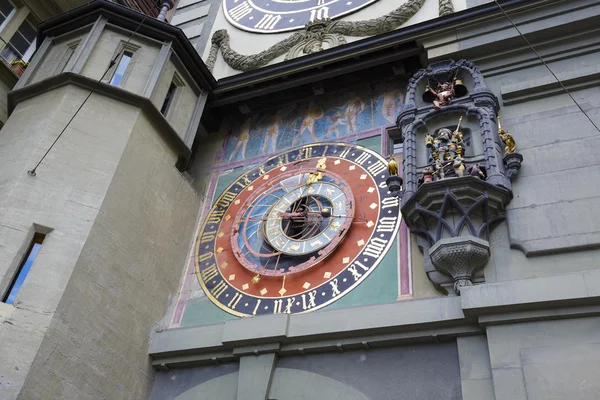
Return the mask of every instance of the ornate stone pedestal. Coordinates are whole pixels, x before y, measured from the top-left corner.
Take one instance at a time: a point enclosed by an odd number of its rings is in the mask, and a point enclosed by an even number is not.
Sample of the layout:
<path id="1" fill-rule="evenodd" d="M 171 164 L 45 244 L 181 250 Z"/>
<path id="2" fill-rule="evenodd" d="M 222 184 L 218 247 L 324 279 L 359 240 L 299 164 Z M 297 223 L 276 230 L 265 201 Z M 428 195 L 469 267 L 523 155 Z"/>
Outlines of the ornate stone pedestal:
<path id="1" fill-rule="evenodd" d="M 404 141 L 402 213 L 411 232 L 420 235 L 419 246 L 423 249 L 426 274 L 437 289 L 450 295 L 460 294 L 460 288 L 484 280 L 482 270 L 490 258 L 489 233 L 495 223 L 504 220 L 505 207 L 513 197 L 511 180 L 519 171 L 523 158 L 516 150 L 516 143 L 507 130 L 501 129 L 498 117 L 499 103 L 495 95 L 485 85 L 482 75 L 474 64 L 465 60 L 448 60 L 435 63 L 415 74 L 409 83 L 404 107 L 397 120 Z"/>

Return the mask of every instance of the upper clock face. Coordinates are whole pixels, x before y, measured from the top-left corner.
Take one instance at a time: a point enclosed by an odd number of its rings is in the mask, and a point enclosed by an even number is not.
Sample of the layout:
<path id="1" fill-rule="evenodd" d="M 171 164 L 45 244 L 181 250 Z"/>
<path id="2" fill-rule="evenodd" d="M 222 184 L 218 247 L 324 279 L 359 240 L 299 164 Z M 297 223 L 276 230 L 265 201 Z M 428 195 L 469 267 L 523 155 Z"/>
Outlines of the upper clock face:
<path id="1" fill-rule="evenodd" d="M 388 175 L 386 161 L 375 152 L 357 145 L 320 143 L 292 150 L 270 159 L 239 177 L 217 200 L 200 231 L 196 244 L 196 267 L 199 280 L 208 297 L 219 307 L 234 315 L 242 316 L 279 313 L 300 313 L 318 309 L 337 300 L 359 285 L 377 266 L 395 239 L 400 224 L 399 199 L 389 194 L 385 182 Z"/>
<path id="2" fill-rule="evenodd" d="M 223 4 L 225 16 L 231 24 L 243 30 L 260 33 L 271 33 L 288 31 L 302 28 L 308 23 L 317 19 L 332 18 L 337 18 L 358 10 L 378 0 L 224 0 Z"/>

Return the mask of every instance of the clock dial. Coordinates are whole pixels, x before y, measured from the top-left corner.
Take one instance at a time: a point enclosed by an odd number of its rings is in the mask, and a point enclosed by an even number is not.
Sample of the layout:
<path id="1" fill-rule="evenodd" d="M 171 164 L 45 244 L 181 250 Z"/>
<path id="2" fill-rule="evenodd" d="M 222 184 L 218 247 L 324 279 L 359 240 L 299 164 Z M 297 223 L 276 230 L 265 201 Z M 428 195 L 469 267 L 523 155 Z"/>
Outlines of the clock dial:
<path id="1" fill-rule="evenodd" d="M 375 269 L 395 239 L 400 224 L 399 199 L 389 194 L 385 182 L 387 176 L 387 162 L 374 151 L 355 145 L 333 143 L 304 146 L 273 157 L 239 177 L 217 200 L 206 220 L 196 242 L 196 267 L 199 280 L 208 297 L 219 307 L 237 316 L 280 313 L 301 313 L 318 309 L 337 300 L 357 286 Z"/>
<path id="2" fill-rule="evenodd" d="M 337 18 L 356 11 L 377 0 L 224 0 L 223 5 L 225 16 L 231 24 L 243 30 L 260 33 L 274 33 L 300 29 L 310 22 L 320 19 L 331 18 Z"/>

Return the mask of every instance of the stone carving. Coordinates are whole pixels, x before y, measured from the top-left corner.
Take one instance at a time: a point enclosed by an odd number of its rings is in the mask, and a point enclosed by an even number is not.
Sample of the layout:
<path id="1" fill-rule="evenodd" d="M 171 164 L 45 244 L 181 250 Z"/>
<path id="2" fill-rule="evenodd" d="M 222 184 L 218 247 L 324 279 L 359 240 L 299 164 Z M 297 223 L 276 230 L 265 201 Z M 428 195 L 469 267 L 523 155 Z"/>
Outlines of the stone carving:
<path id="1" fill-rule="evenodd" d="M 426 183 L 425 176 L 429 174 L 429 169 L 434 169 L 433 176 L 433 180 L 440 180 L 449 177 L 464 177 L 466 169 L 463 156 L 464 152 L 464 146 L 463 135 L 459 128 L 463 119 L 461 115 L 457 127 L 453 130 L 446 128 L 441 128 L 435 133 L 435 137 L 427 133 L 425 139 L 425 146 L 430 150 L 429 164 L 424 171 L 420 183 Z"/>
<path id="2" fill-rule="evenodd" d="M 299 43 L 293 46 L 286 54 L 285 60 L 291 59 L 321 51 L 324 49 L 335 47 L 341 44 L 345 44 L 346 40 L 344 36 L 338 33 L 329 33 L 327 29 L 330 24 L 330 20 L 326 19 L 322 19 L 314 21 L 306 25 L 306 37 Z"/>
<path id="3" fill-rule="evenodd" d="M 472 284 L 473 279 L 483 280 L 482 270 L 490 257 L 489 234 L 496 222 L 504 220 L 506 206 L 512 198 L 511 178 L 518 172 L 523 157 L 516 152 L 515 140 L 506 130 L 502 130 L 497 117 L 499 106 L 498 98 L 485 86 L 480 70 L 468 60 L 447 60 L 434 63 L 413 75 L 408 86 L 403 109 L 396 121 L 402 135 L 404 159 L 403 168 L 404 188 L 402 198 L 402 214 L 411 232 L 419 235 L 419 245 L 424 248 L 426 273 L 436 288 L 451 295 L 460 293 L 461 288 Z M 447 125 L 449 115 L 460 117 L 456 127 Z M 430 82 L 441 83 L 438 90 L 430 90 Z M 441 99 L 440 92 L 451 91 L 453 85 L 454 93 Z M 440 102 L 432 107 L 433 100 Z"/>
<path id="4" fill-rule="evenodd" d="M 454 290 L 458 295 L 462 287 L 468 286 L 472 286 L 472 278 L 476 271 L 482 269 L 488 262 L 490 254 L 489 242 L 472 236 L 460 236 L 462 237 L 446 238 L 442 239 L 435 244 L 430 250 L 430 257 L 432 262 L 439 271 L 451 277 L 454 281 Z"/>
<path id="5" fill-rule="evenodd" d="M 414 16 L 422 7 L 425 0 L 410 0 L 389 13 L 378 18 L 360 21 L 344 21 L 318 20 L 307 25 L 304 31 L 297 32 L 267 49 L 254 55 L 242 55 L 231 48 L 229 35 L 225 29 L 216 31 L 212 37 L 212 43 L 206 63 L 209 70 L 214 68 L 219 48 L 225 61 L 231 68 L 241 71 L 250 71 L 266 65 L 278 57 L 287 54 L 285 59 L 290 59 L 340 45 L 346 43 L 344 36 L 363 37 L 381 34 L 398 28 Z M 440 0 L 439 5 L 440 15 L 446 15 L 453 12 L 452 0 Z"/>
<path id="6" fill-rule="evenodd" d="M 441 16 L 445 16 L 453 13 L 454 11 L 452 0 L 439 0 L 439 15 Z"/>
<path id="7" fill-rule="evenodd" d="M 507 175 L 510 179 L 518 174 L 523 160 L 523 156 L 516 152 L 516 143 L 512 135 L 506 130 L 502 128 L 500 118 L 498 115 L 498 134 L 500 138 L 505 145 L 504 153 L 505 151 L 504 162 L 505 166 Z"/>

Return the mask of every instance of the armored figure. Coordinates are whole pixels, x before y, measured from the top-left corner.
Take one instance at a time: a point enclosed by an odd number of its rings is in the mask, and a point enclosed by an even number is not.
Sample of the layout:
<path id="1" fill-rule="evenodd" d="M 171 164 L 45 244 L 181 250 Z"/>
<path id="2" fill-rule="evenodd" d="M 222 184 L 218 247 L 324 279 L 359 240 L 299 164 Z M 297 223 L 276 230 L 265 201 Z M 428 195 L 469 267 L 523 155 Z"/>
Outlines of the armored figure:
<path id="1" fill-rule="evenodd" d="M 432 149 L 434 152 L 434 156 L 433 154 L 434 159 L 438 159 L 444 160 L 448 158 L 447 154 L 446 154 L 449 149 L 450 142 L 450 138 L 452 131 L 446 128 L 443 128 L 438 131 L 437 137 L 434 140 Z"/>

